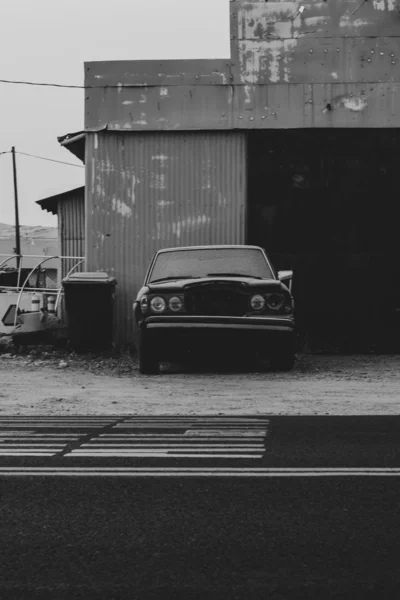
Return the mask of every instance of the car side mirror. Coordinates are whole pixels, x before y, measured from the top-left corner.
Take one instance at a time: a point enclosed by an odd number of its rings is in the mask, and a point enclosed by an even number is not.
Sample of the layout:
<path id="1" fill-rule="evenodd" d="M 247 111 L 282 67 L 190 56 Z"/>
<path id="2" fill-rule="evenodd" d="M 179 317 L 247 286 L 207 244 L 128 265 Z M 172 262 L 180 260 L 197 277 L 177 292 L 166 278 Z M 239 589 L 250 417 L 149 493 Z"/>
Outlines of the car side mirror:
<path id="1" fill-rule="evenodd" d="M 287 285 L 290 291 L 292 287 L 293 271 L 291 270 L 281 270 L 283 271 L 278 271 L 278 279 L 286 285 Z"/>

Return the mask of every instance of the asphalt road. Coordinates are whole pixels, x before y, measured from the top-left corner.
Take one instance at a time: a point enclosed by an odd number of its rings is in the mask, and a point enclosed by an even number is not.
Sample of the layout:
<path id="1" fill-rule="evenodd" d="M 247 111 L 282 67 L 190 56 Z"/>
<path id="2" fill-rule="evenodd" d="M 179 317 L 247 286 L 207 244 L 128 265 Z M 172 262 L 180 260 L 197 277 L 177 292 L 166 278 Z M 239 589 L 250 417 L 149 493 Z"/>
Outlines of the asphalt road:
<path id="1" fill-rule="evenodd" d="M 100 423 L 81 419 L 64 423 L 61 419 L 44 423 L 0 418 L 0 449 L 0 509 L 2 527 L 0 539 L 0 598 L 93 598 L 116 599 L 169 598 L 342 599 L 367 598 L 392 599 L 400 597 L 400 572 L 398 565 L 400 550 L 400 456 L 399 417 L 265 417 L 243 423 L 246 418 L 207 421 L 160 422 L 116 417 Z M 166 446 L 165 435 L 176 436 L 172 446 Z M 247 445 L 252 457 L 241 458 Z M 231 450 L 225 439 L 233 438 Z M 26 454 L 36 447 L 37 455 Z M 205 440 L 196 445 L 192 438 Z"/>

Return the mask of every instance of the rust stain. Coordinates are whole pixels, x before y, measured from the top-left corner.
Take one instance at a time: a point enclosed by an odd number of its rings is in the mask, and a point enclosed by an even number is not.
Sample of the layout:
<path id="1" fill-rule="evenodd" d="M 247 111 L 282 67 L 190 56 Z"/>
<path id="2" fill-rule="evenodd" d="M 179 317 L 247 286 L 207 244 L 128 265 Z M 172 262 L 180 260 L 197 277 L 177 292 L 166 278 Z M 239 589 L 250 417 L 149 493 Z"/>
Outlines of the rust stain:
<path id="1" fill-rule="evenodd" d="M 342 107 L 352 112 L 361 112 L 367 108 L 368 104 L 365 95 L 356 96 L 348 95 L 343 95 L 332 98 L 332 102 L 328 104 L 325 110 L 329 111 L 333 109 L 333 107 Z"/>

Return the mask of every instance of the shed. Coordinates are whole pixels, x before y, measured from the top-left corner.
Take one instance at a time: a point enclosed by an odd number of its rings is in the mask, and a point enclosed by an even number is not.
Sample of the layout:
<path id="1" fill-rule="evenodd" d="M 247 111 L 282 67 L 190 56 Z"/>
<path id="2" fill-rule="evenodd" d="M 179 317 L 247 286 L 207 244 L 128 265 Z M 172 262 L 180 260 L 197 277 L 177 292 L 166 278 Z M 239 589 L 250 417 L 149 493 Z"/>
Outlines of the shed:
<path id="1" fill-rule="evenodd" d="M 52 213 L 58 217 L 58 228 L 61 256 L 70 257 L 85 257 L 85 220 L 84 197 L 85 188 L 82 186 L 77 188 L 42 199 L 36 202 L 42 209 Z M 61 279 L 65 277 L 72 268 L 77 264 L 78 260 L 72 258 L 62 260 L 61 271 Z M 82 270 L 82 266 L 78 266 L 76 271 Z"/>
<path id="2" fill-rule="evenodd" d="M 78 156 L 86 158 L 86 253 L 88 271 L 106 271 L 118 280 L 115 343 L 132 341 L 132 303 L 154 252 L 164 246 L 253 242 L 266 248 L 278 268 L 294 268 L 299 321 L 317 340 L 320 329 L 335 348 L 366 350 L 382 343 L 382 332 L 395 331 L 400 300 L 399 237 L 397 233 L 397 157 L 400 151 L 400 17 L 398 1 L 360 3 L 356 0 L 274 2 L 239 0 L 231 2 L 231 58 L 216 60 L 136 61 L 90 62 L 85 65 L 85 131 L 65 136 L 60 142 Z"/>

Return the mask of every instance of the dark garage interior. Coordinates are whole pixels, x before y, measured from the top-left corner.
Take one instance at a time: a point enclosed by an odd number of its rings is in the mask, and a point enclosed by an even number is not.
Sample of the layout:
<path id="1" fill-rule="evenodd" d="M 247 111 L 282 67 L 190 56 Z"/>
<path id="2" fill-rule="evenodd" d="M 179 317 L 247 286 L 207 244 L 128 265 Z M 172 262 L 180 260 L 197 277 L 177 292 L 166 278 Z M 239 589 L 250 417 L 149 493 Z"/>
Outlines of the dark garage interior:
<path id="1" fill-rule="evenodd" d="M 311 352 L 400 352 L 400 248 L 398 198 L 398 185 L 400 170 L 400 129 L 337 129 L 305 130 L 273 130 L 248 132 L 248 180 L 247 243 L 261 245 L 267 250 L 278 270 L 292 268 L 294 272 L 293 285 L 300 342 Z"/>

